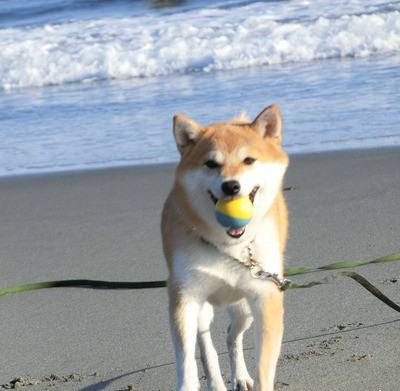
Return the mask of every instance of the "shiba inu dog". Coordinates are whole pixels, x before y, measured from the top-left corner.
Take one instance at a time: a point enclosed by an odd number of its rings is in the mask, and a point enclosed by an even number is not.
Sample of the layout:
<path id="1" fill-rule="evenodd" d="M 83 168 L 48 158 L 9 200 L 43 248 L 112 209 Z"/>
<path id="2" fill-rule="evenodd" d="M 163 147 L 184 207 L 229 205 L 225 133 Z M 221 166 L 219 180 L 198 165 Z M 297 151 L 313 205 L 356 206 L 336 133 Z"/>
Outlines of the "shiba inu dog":
<path id="1" fill-rule="evenodd" d="M 274 104 L 263 110 L 252 122 L 241 119 L 236 119 L 203 127 L 188 117 L 179 114 L 174 117 L 173 132 L 181 158 L 176 170 L 175 182 L 163 209 L 162 220 L 163 249 L 169 269 L 168 288 L 171 333 L 176 356 L 177 370 L 177 390 L 182 391 L 200 390 L 195 354 L 195 346 L 198 339 L 209 390 L 221 391 L 226 389 L 219 367 L 218 356 L 211 340 L 209 327 L 213 318 L 213 305 L 226 306 L 231 322 L 228 329 L 227 342 L 230 360 L 232 389 L 236 391 L 243 390 L 273 391 L 275 371 L 280 350 L 283 331 L 283 257 L 288 223 L 287 212 L 281 188 L 284 174 L 288 164 L 288 157 L 280 146 L 282 121 L 278 107 Z M 213 208 L 218 200 L 233 199 L 247 195 L 253 204 L 253 217 L 246 227 L 237 229 L 226 228 L 217 223 Z M 247 371 L 243 354 L 243 334 L 253 321 L 255 328 L 257 369 L 254 382 Z"/>

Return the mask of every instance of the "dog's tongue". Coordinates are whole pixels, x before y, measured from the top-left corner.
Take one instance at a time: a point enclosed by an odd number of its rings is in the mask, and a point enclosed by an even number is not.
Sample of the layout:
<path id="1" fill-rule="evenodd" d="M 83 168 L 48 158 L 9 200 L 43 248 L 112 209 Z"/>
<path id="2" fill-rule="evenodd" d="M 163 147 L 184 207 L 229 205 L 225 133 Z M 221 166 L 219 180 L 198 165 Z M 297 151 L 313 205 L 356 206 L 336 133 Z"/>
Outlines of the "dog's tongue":
<path id="1" fill-rule="evenodd" d="M 229 234 L 233 236 L 239 236 L 244 230 L 244 228 L 239 228 L 241 229 L 237 229 L 229 230 Z"/>

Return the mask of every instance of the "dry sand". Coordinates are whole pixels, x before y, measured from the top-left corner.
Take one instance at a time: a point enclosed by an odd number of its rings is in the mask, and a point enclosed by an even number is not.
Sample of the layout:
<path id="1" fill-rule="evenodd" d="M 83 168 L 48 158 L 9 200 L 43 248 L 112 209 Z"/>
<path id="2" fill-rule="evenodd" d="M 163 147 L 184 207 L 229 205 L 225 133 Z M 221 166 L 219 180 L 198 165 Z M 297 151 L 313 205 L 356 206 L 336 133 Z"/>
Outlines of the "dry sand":
<path id="1" fill-rule="evenodd" d="M 173 180 L 173 166 L 114 169 L 64 174 L 0 179 L 0 287 L 45 280 L 83 278 L 131 281 L 166 279 L 166 271 L 162 257 L 159 226 L 161 208 Z M 175 390 L 174 357 L 169 335 L 166 292 L 164 288 L 144 291 L 117 291 L 77 288 L 59 288 L 0 296 L 0 385 L 28 387 L 33 390 Z M 290 237 L 286 255 L 286 267 L 319 265 L 342 260 L 367 260 L 400 251 L 400 149 L 389 149 L 292 156 L 284 186 L 295 190 L 285 192 L 291 217 Z M 302 290 L 293 290 L 286 293 L 285 331 L 281 357 L 276 376 L 277 390 L 300 391 L 399 391 L 400 315 L 380 302 L 351 280 L 341 279 L 333 284 Z M 366 266 L 356 269 L 396 302 L 400 302 L 400 262 Z M 221 367 L 229 385 L 228 359 L 225 344 L 227 318 L 223 310 L 217 310 L 212 335 L 220 355 Z M 246 355 L 250 372 L 254 374 L 254 345 L 250 329 L 246 339 Z M 293 278 L 296 283 L 320 278 L 327 273 L 314 273 Z"/>

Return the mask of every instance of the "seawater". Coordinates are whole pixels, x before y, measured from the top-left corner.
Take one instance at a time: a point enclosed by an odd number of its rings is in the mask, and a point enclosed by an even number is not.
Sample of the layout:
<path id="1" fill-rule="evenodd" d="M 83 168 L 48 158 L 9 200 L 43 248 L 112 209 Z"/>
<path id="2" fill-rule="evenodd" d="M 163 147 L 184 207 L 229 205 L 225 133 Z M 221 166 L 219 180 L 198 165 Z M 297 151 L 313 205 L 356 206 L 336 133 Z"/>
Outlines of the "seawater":
<path id="1" fill-rule="evenodd" d="M 172 135 L 172 116 L 177 113 L 186 114 L 202 124 L 229 119 L 244 110 L 252 117 L 272 102 L 279 105 L 284 123 L 283 145 L 289 153 L 297 153 L 400 145 L 400 2 L 356 1 L 201 1 L 135 1 L 28 1 L 6 0 L 0 3 L 0 176 L 99 167 L 175 162 L 178 158 Z"/>

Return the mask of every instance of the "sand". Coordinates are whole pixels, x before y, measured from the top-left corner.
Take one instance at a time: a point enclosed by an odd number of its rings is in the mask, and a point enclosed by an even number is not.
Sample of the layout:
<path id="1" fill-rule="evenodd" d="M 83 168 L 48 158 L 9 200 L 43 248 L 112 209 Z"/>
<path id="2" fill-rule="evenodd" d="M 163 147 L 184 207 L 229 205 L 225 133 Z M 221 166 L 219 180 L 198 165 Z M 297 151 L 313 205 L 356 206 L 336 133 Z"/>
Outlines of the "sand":
<path id="1" fill-rule="evenodd" d="M 162 256 L 159 223 L 162 205 L 173 180 L 173 166 L 160 166 L 124 168 L 62 174 L 4 178 L 0 180 L 0 287 L 45 280 L 82 278 L 129 281 L 166 279 L 166 270 Z M 0 385 L 27 387 L 33 390 L 175 390 L 174 357 L 169 335 L 166 292 L 164 288 L 140 291 L 75 288 L 58 288 L 0 296 Z M 294 188 L 285 192 L 290 212 L 290 236 L 286 254 L 286 267 L 320 265 L 341 260 L 367 260 L 400 251 L 400 149 L 384 149 L 292 156 L 284 187 Z M 399 390 L 400 315 L 380 302 L 352 280 L 343 278 L 334 283 L 309 289 L 287 291 L 285 298 L 285 335 L 276 378 L 276 390 L 343 391 L 395 391 Z M 356 270 L 396 302 L 400 302 L 400 262 L 365 266 Z M 227 318 L 223 310 L 217 310 L 212 334 L 220 357 L 220 364 L 229 389 L 229 366 L 225 343 Z M 249 371 L 254 374 L 254 345 L 250 329 L 245 342 Z M 322 278 L 326 272 L 293 277 L 296 283 Z"/>

